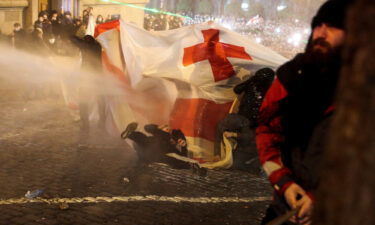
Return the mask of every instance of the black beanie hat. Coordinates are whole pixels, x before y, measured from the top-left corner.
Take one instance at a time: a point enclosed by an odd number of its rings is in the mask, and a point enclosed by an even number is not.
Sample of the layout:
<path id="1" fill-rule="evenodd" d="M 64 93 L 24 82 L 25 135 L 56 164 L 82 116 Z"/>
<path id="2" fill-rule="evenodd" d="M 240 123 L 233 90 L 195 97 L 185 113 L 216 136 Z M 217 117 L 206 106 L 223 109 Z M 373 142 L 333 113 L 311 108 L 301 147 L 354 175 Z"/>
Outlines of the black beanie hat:
<path id="1" fill-rule="evenodd" d="M 320 24 L 325 23 L 329 25 L 337 28 L 344 29 L 345 27 L 345 20 L 348 7 L 352 1 L 353 0 L 329 0 L 323 4 L 318 11 L 316 15 L 313 19 L 311 24 L 313 29 L 317 26 L 322 25 Z"/>

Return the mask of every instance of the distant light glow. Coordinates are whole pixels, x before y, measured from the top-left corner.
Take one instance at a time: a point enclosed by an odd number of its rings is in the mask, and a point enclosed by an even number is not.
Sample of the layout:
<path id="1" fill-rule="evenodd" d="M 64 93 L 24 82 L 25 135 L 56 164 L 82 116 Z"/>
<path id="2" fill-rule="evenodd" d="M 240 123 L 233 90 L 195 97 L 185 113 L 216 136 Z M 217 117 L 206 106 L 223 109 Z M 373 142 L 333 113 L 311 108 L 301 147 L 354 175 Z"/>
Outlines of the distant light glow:
<path id="1" fill-rule="evenodd" d="M 143 10 L 155 13 L 159 13 L 169 15 L 183 18 L 188 19 L 192 19 L 191 17 L 185 16 L 179 14 L 171 13 L 173 12 L 160 11 L 156 9 L 152 8 L 143 7 L 136 5 L 113 0 L 101 0 L 99 1 L 105 2 L 109 2 L 115 4 L 126 6 Z"/>
<path id="2" fill-rule="evenodd" d="M 295 19 L 295 23 L 299 23 L 299 20 L 297 19 Z"/>
<path id="3" fill-rule="evenodd" d="M 298 41 L 300 41 L 302 37 L 303 36 L 299 33 L 295 33 L 294 35 L 293 33 L 292 39 Z"/>
<path id="4" fill-rule="evenodd" d="M 288 7 L 284 5 L 280 5 L 278 6 L 277 7 L 277 11 L 281 11 L 287 8 Z"/>
<path id="5" fill-rule="evenodd" d="M 292 44 L 297 47 L 298 46 L 299 46 L 302 40 L 302 34 L 298 33 L 296 33 L 292 35 L 291 38 L 288 39 L 288 43 L 291 44 Z"/>
<path id="6" fill-rule="evenodd" d="M 308 28 L 304 29 L 304 34 L 308 34 L 312 31 Z"/>
<path id="7" fill-rule="evenodd" d="M 280 33 L 281 31 L 281 29 L 279 27 L 275 29 L 276 34 L 277 33 Z"/>
<path id="8" fill-rule="evenodd" d="M 223 23 L 222 26 L 228 29 L 233 30 L 233 28 L 230 24 L 226 23 Z"/>
<path id="9" fill-rule="evenodd" d="M 247 3 L 243 3 L 242 2 L 241 7 L 244 11 L 248 11 L 249 7 L 249 4 Z"/>
<path id="10" fill-rule="evenodd" d="M 263 40 L 259 37 L 258 37 L 255 39 L 256 43 L 261 43 L 262 41 Z"/>

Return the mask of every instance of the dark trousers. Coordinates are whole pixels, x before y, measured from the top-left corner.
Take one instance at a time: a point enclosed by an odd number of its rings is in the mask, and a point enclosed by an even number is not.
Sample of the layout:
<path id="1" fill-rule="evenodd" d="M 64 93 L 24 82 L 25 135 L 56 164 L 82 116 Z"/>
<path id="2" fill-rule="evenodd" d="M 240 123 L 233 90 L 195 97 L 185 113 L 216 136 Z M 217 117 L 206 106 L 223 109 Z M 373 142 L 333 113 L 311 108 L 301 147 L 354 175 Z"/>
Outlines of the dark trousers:
<path id="1" fill-rule="evenodd" d="M 177 151 L 175 146 L 170 144 L 169 140 L 163 139 L 164 135 L 160 136 L 148 136 L 141 132 L 135 131 L 130 134 L 128 138 L 136 143 L 135 149 L 138 155 L 140 161 L 144 163 L 159 162 L 165 163 L 177 169 L 185 169 L 190 168 L 189 163 L 182 161 L 176 159 L 165 155 L 168 153 L 172 153 Z"/>

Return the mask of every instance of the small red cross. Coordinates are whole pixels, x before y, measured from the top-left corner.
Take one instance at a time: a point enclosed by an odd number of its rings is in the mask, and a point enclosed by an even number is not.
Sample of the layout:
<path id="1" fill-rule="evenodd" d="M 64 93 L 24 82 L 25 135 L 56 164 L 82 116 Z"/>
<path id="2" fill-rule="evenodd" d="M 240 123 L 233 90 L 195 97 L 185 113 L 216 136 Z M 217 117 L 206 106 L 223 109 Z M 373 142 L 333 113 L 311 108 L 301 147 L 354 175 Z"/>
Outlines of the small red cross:
<path id="1" fill-rule="evenodd" d="M 208 60 L 211 66 L 215 81 L 216 82 L 226 79 L 236 74 L 232 65 L 227 58 L 228 57 L 239 58 L 248 60 L 252 60 L 252 57 L 246 53 L 244 47 L 237 46 L 225 43 L 219 42 L 219 35 L 220 31 L 216 29 L 210 29 L 208 30 L 202 30 L 204 38 L 204 43 L 198 44 L 184 49 L 183 65 L 186 66 L 205 60 Z"/>

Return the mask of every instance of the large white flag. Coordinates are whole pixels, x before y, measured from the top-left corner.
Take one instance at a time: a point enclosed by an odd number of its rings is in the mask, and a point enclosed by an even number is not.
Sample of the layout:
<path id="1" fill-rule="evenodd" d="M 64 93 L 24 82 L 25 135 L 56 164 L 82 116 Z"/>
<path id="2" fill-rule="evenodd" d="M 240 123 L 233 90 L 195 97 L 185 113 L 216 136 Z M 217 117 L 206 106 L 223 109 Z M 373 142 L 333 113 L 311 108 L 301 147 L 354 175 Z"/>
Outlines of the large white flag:
<path id="1" fill-rule="evenodd" d="M 213 148 L 217 123 L 228 114 L 233 101 L 236 97 L 233 91 L 233 87 L 243 81 L 243 75 L 253 75 L 259 68 L 269 67 L 274 69 L 287 60 L 273 51 L 221 26 L 211 22 L 207 23 L 189 26 L 173 30 L 154 32 L 150 32 L 123 21 L 114 21 L 97 26 L 95 35 L 104 48 L 103 61 L 107 69 L 117 76 L 131 90 L 142 98 L 148 106 L 155 104 L 146 113 L 139 105 L 130 102 L 130 110 L 133 118 L 147 118 L 154 122 L 153 116 L 161 117 L 166 114 L 169 118 L 169 125 L 174 129 L 181 129 L 187 138 L 188 146 L 195 159 L 212 162 L 215 158 Z M 162 102 L 168 102 L 175 93 L 176 95 L 172 108 Z M 127 124 L 118 124 L 119 129 Z M 155 97 L 155 93 L 159 93 L 159 97 Z M 173 83 L 173 87 L 169 84 Z"/>

